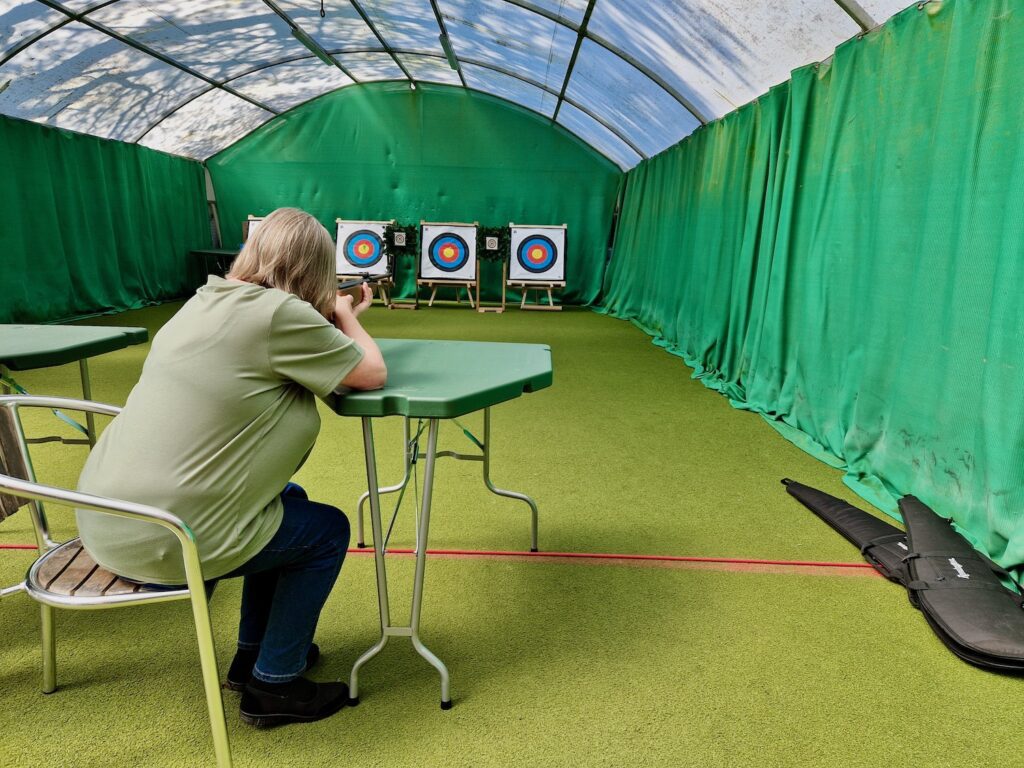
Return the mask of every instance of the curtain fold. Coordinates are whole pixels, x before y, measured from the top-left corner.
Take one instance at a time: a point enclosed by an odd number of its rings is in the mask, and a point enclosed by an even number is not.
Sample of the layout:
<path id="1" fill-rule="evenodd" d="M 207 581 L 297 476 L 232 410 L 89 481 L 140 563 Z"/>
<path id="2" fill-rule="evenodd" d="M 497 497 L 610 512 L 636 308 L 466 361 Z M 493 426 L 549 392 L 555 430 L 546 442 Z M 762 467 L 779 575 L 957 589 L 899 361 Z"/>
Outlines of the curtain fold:
<path id="1" fill-rule="evenodd" d="M 207 216 L 203 170 L 201 164 L 144 148 L 0 116 L 0 297 L 0 322 L 36 323 L 133 308 L 188 293 L 193 286 L 188 283 L 186 261 L 188 250 L 209 246 L 211 238 Z"/>

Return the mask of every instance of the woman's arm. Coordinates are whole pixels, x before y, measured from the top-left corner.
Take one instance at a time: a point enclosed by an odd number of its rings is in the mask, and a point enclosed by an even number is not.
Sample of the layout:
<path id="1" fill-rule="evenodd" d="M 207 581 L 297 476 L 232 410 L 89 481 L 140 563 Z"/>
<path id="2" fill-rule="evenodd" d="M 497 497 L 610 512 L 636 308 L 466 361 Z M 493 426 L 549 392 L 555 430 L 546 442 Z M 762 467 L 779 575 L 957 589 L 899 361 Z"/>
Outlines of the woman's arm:
<path id="1" fill-rule="evenodd" d="M 358 316 L 372 304 L 373 296 L 371 287 L 364 283 L 362 287 L 362 295 L 358 304 L 354 304 L 352 295 L 340 295 L 336 297 L 333 322 L 339 330 L 358 344 L 364 353 L 363 359 L 337 385 L 362 390 L 380 389 L 385 385 L 387 377 L 387 369 L 380 351 L 376 343 L 359 322 Z"/>

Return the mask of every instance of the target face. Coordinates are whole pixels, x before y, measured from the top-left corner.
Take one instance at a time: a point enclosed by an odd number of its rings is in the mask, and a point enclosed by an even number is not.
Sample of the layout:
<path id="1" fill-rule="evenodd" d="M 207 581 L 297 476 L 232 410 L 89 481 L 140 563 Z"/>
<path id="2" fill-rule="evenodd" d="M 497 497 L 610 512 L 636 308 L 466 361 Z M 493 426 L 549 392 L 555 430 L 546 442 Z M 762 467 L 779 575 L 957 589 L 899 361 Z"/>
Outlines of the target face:
<path id="1" fill-rule="evenodd" d="M 468 247 L 465 241 L 461 236 L 450 233 L 445 233 L 434 238 L 430 244 L 428 253 L 431 263 L 439 270 L 450 273 L 456 272 L 466 264 L 468 259 Z"/>
<path id="2" fill-rule="evenodd" d="M 389 273 L 389 265 L 385 245 L 385 231 L 390 222 L 370 221 L 352 221 L 338 220 L 337 228 L 336 274 L 343 276 L 381 276 Z"/>
<path id="3" fill-rule="evenodd" d="M 419 278 L 430 279 L 471 281 L 476 279 L 476 227 L 472 225 L 423 224 L 421 234 L 421 252 Z"/>
<path id="4" fill-rule="evenodd" d="M 541 235 L 533 235 L 523 240 L 517 250 L 517 258 L 520 265 L 528 271 L 536 274 L 546 272 L 554 262 L 557 257 L 556 245 L 548 237 Z"/>
<path id="5" fill-rule="evenodd" d="M 509 268 L 509 279 L 518 282 L 564 282 L 564 264 L 565 228 L 561 226 L 512 226 L 510 231 L 511 237 L 511 258 Z"/>
<path id="6" fill-rule="evenodd" d="M 374 266 L 383 258 L 384 252 L 382 239 L 377 233 L 367 230 L 360 230 L 349 235 L 344 244 L 343 251 L 346 261 L 358 269 L 365 269 Z"/>

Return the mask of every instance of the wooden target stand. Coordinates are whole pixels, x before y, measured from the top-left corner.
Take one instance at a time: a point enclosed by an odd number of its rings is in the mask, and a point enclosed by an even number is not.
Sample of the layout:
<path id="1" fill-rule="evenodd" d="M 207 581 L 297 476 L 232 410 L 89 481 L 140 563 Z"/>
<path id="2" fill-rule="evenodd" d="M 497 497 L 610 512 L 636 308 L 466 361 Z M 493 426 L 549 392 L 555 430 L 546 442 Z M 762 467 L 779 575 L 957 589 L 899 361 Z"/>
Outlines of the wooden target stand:
<path id="1" fill-rule="evenodd" d="M 553 290 L 565 287 L 565 281 L 560 282 L 508 282 L 509 286 L 521 288 L 522 292 L 522 299 L 520 305 L 520 310 L 560 311 L 563 307 L 559 304 L 555 305 L 553 298 Z M 527 301 L 530 289 L 536 291 L 536 303 L 528 304 Z M 546 290 L 548 305 L 542 304 L 542 294 Z"/>
<path id="2" fill-rule="evenodd" d="M 426 307 L 432 307 L 437 295 L 438 290 L 442 288 L 454 288 L 456 304 L 461 304 L 461 291 L 465 290 L 470 309 L 477 309 L 479 302 L 479 254 L 476 255 L 477 278 L 467 280 L 432 277 L 424 278 L 420 273 L 420 268 L 417 269 L 415 300 L 414 304 L 404 306 L 416 309 L 419 305 L 421 287 L 427 287 L 431 291 Z M 422 237 L 422 227 L 427 226 L 478 227 L 479 223 L 475 221 L 471 224 L 465 223 L 441 222 L 429 222 L 421 220 L 420 224 Z M 474 290 L 477 295 L 477 301 L 474 300 Z M 418 258 L 422 260 L 422 252 Z"/>
<path id="3" fill-rule="evenodd" d="M 446 288 L 450 287 L 455 289 L 455 302 L 461 305 L 461 290 L 465 289 L 470 308 L 476 308 L 473 294 L 474 288 L 479 294 L 479 280 L 418 279 L 416 283 L 417 287 L 417 301 L 420 286 L 425 286 L 431 289 L 431 293 L 427 303 L 428 308 L 433 306 L 439 288 Z"/>
<path id="4" fill-rule="evenodd" d="M 562 279 L 544 280 L 542 274 L 537 275 L 537 279 L 528 279 L 521 274 L 506 282 L 510 287 L 517 288 L 523 292 L 519 308 L 522 310 L 561 311 L 562 306 L 554 302 L 553 290 L 564 289 L 566 282 L 564 278 L 564 265 L 566 242 L 565 232 L 568 225 L 520 225 L 510 222 L 509 227 L 514 243 L 517 236 L 516 228 L 533 230 L 534 234 L 527 237 L 543 237 L 555 248 L 555 242 L 546 236 L 537 235 L 537 231 L 552 231 L 551 237 L 558 237 L 553 233 L 560 230 L 561 241 L 558 246 L 563 263 L 557 274 L 550 276 Z M 529 294 L 531 290 L 535 291 L 535 303 L 528 303 Z M 510 260 L 516 259 L 516 255 L 513 251 L 509 256 Z M 543 293 L 547 294 L 547 305 L 543 303 Z M 526 240 L 521 240 L 521 246 Z"/>

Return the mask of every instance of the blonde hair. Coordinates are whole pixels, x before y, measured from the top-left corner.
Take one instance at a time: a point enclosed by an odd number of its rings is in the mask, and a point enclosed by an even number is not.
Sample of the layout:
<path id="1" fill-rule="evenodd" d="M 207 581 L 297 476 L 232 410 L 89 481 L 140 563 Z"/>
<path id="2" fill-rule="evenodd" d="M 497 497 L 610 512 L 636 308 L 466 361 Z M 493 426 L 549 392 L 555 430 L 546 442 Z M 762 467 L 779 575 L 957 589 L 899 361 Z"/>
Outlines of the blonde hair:
<path id="1" fill-rule="evenodd" d="M 308 302 L 328 319 L 333 314 L 336 291 L 334 244 L 329 233 L 314 217 L 296 208 L 279 208 L 268 215 L 251 235 L 232 265 L 228 277 L 282 290 L 291 293 Z"/>

